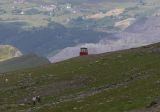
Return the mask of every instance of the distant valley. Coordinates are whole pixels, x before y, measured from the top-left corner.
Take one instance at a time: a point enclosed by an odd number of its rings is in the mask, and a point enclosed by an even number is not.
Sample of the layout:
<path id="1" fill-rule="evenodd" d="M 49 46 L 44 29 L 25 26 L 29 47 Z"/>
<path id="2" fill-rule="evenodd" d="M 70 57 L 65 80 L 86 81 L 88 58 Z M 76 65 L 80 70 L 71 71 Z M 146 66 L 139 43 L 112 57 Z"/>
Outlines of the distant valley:
<path id="1" fill-rule="evenodd" d="M 101 53 L 114 51 L 126 49 L 131 48 L 139 47 L 143 45 L 146 45 L 158 42 L 160 41 L 159 34 L 160 36 L 160 27 L 159 20 L 160 22 L 160 17 L 147 17 L 149 18 L 144 18 L 139 20 L 135 23 L 129 27 L 124 31 L 119 33 L 113 34 L 110 36 L 114 39 L 109 40 L 108 38 L 104 38 L 99 41 L 100 42 L 94 43 L 86 43 L 72 47 L 68 47 L 64 49 L 60 52 L 58 53 L 54 56 L 50 58 L 51 63 L 52 62 L 55 62 L 67 59 L 74 57 L 77 57 L 79 54 L 79 48 L 83 47 L 87 47 L 89 49 L 89 53 L 92 54 L 97 54 Z"/>
<path id="2" fill-rule="evenodd" d="M 20 50 L 24 54 L 36 54 L 50 59 L 51 60 L 56 59 L 57 55 L 61 54 L 65 49 L 72 48 L 76 46 L 80 47 L 83 46 L 92 46 L 91 51 L 93 54 L 104 52 L 121 49 L 125 48 L 136 47 L 136 45 L 128 46 L 126 45 L 130 43 L 124 43 L 126 47 L 117 47 L 118 49 L 114 48 L 119 45 L 111 46 L 107 45 L 107 48 L 102 48 L 97 49 L 94 45 L 101 46 L 101 42 L 105 39 L 105 43 L 102 44 L 102 46 L 108 41 L 108 42 L 117 40 L 117 38 L 128 38 L 128 31 L 132 26 L 137 25 L 145 24 L 144 22 L 146 19 L 159 18 L 160 14 L 160 6 L 158 5 L 160 2 L 159 0 L 121 0 L 122 1 L 116 0 L 112 1 L 108 0 L 102 0 L 98 2 L 97 0 L 92 1 L 88 0 L 73 0 L 69 1 L 63 0 L 49 0 L 45 1 L 41 0 L 6 0 L 4 1 L 0 0 L 0 44 L 6 44 L 14 46 Z M 134 33 L 134 32 L 130 30 L 132 32 L 130 38 L 134 39 L 138 35 L 145 38 L 145 34 Z M 139 43 L 138 46 L 153 42 L 149 39 L 147 42 Z M 156 29 L 153 34 L 158 34 Z M 154 27 L 158 28 L 158 26 L 153 26 Z M 152 24 L 148 26 L 152 27 Z M 72 55 L 68 57 L 73 57 Z M 151 29 L 151 31 L 155 29 Z M 77 52 L 80 50 L 76 50 Z"/>

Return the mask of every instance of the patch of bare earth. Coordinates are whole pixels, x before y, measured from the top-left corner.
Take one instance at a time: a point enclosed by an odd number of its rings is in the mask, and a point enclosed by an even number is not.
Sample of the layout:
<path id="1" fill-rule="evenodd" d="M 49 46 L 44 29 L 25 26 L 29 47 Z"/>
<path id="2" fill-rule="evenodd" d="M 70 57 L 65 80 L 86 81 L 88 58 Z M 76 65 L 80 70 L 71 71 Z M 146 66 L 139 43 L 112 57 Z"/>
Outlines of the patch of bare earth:
<path id="1" fill-rule="evenodd" d="M 148 106 L 147 106 L 143 109 L 131 111 L 132 112 L 160 112 L 160 101 L 158 100 L 156 101 L 151 102 Z"/>

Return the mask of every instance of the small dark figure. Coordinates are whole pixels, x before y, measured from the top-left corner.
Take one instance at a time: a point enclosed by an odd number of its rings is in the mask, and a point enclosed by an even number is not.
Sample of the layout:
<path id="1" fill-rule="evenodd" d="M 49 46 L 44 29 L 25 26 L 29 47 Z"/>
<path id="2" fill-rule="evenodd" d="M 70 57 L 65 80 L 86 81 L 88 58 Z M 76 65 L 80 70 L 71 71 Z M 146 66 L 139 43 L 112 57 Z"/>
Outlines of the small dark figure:
<path id="1" fill-rule="evenodd" d="M 135 79 L 131 76 L 130 79 L 131 80 Z"/>
<path id="2" fill-rule="evenodd" d="M 37 96 L 36 98 L 39 104 L 40 102 L 41 104 L 41 100 L 40 96 Z"/>

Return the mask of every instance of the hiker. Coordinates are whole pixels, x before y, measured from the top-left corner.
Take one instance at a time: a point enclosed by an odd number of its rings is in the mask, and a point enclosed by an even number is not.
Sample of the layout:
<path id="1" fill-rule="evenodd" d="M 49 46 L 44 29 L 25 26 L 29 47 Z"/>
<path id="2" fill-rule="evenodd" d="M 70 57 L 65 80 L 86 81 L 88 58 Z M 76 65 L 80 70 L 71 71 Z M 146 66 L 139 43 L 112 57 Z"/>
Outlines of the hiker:
<path id="1" fill-rule="evenodd" d="M 130 80 L 134 80 L 134 79 L 131 75 Z"/>
<path id="2" fill-rule="evenodd" d="M 33 97 L 32 100 L 34 106 L 36 103 L 36 97 Z"/>
<path id="3" fill-rule="evenodd" d="M 39 104 L 40 102 L 41 104 L 41 100 L 40 96 L 37 96 L 36 98 Z"/>

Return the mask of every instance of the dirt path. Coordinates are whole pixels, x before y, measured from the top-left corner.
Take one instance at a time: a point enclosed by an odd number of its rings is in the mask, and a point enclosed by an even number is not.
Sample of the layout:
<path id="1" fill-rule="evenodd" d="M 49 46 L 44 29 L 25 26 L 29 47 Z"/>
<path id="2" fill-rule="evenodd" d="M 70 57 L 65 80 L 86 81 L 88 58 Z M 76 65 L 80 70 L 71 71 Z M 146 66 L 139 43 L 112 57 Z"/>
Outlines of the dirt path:
<path id="1" fill-rule="evenodd" d="M 118 83 L 108 84 L 97 88 L 93 88 L 87 91 L 75 94 L 64 96 L 62 96 L 59 100 L 59 101 L 51 103 L 52 104 L 46 104 L 39 106 L 35 107 L 34 110 L 43 108 L 43 107 L 56 105 L 57 104 L 71 101 L 83 99 L 90 96 L 95 95 L 102 92 L 112 89 L 116 89 L 117 88 L 126 86 L 130 83 L 134 81 L 144 79 L 149 77 L 146 75 L 137 75 L 139 74 L 135 75 L 125 80 Z M 32 109 L 30 108 L 27 112 L 31 112 L 33 111 L 28 111 Z M 23 111 L 25 112 L 27 111 Z"/>
<path id="2" fill-rule="evenodd" d="M 111 89 L 115 89 L 121 87 L 127 86 L 130 83 L 137 80 L 141 80 L 149 77 L 147 76 L 149 75 L 144 75 L 134 74 L 134 75 L 127 79 L 120 82 L 109 84 L 107 84 L 103 86 L 95 88 L 91 88 L 90 90 L 81 92 L 79 93 L 74 94 L 60 97 L 59 101 L 50 103 L 50 104 L 39 105 L 33 108 L 34 107 L 27 109 L 29 110 L 22 110 L 16 112 L 32 112 L 32 110 L 38 110 L 47 106 L 53 106 L 57 104 L 71 101 L 83 99 L 87 97 L 92 96 L 97 94 Z M 20 104 L 13 104 L 9 106 L 16 107 L 19 105 L 22 105 Z M 134 111 L 137 112 L 144 112 L 142 111 Z M 146 112 L 153 112 L 151 111 L 143 111 Z M 152 111 L 155 112 L 160 112 L 158 111 Z"/>
<path id="3" fill-rule="evenodd" d="M 131 111 L 129 112 L 160 112 L 160 102 L 156 102 L 158 103 L 152 106 L 153 107 L 147 108 L 147 107 L 143 109 Z"/>

